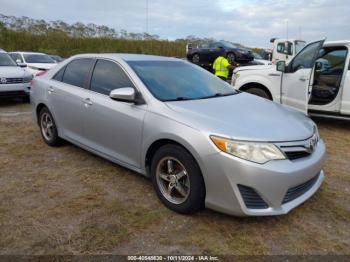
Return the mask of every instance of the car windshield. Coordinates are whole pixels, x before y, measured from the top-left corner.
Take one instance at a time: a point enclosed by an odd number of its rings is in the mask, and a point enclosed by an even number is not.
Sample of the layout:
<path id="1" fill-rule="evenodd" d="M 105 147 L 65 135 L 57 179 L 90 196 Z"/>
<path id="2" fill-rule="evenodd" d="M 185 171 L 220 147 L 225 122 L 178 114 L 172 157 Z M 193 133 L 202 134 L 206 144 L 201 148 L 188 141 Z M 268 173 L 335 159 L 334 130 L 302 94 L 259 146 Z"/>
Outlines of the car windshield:
<path id="1" fill-rule="evenodd" d="M 0 53 L 0 66 L 17 66 L 17 65 L 13 59 L 6 53 Z"/>
<path id="2" fill-rule="evenodd" d="M 263 59 L 262 56 L 257 53 L 254 52 L 253 55 L 255 59 Z"/>
<path id="3" fill-rule="evenodd" d="M 238 48 L 238 46 L 229 42 L 223 41 L 219 43 L 222 43 L 224 47 L 231 48 Z"/>
<path id="4" fill-rule="evenodd" d="M 24 58 L 27 63 L 55 63 L 55 62 L 52 58 L 47 55 L 43 54 L 23 54 Z"/>
<path id="5" fill-rule="evenodd" d="M 238 93 L 229 84 L 197 66 L 186 62 L 178 61 L 129 61 L 128 63 L 133 69 L 149 90 L 156 98 L 162 101 L 169 101 L 190 100 L 210 98 L 214 97 L 232 95 Z"/>
<path id="6" fill-rule="evenodd" d="M 306 45 L 306 42 L 302 41 L 295 41 L 295 49 L 296 53 L 295 51 L 296 54 L 300 52 Z"/>

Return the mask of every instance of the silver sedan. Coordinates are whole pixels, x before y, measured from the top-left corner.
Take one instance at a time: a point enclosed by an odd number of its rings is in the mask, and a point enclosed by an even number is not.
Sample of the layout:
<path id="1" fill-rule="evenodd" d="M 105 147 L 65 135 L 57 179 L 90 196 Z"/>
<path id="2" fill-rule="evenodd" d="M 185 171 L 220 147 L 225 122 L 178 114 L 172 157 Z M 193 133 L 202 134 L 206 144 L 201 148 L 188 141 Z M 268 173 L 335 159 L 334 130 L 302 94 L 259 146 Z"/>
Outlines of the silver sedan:
<path id="1" fill-rule="evenodd" d="M 49 146 L 57 146 L 66 140 L 100 156 L 151 178 L 156 193 L 165 206 L 179 213 L 190 213 L 206 207 L 232 215 L 274 215 L 285 214 L 311 197 L 320 186 L 324 178 L 322 168 L 325 158 L 325 146 L 318 133 L 316 125 L 306 115 L 261 98 L 237 91 L 223 81 L 197 66 L 178 59 L 154 56 L 123 54 L 88 54 L 71 57 L 41 76 L 34 79 L 31 95 L 34 116 L 39 125 L 43 139 Z"/>

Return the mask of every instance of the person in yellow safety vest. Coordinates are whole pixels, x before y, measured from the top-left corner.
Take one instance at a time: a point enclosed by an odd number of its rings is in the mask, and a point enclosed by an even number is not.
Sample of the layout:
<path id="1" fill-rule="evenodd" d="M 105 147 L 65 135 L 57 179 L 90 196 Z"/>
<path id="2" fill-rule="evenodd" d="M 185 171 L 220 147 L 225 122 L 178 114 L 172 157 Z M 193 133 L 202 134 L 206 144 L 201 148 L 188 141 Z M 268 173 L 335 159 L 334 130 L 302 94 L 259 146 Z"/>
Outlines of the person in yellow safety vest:
<path id="1" fill-rule="evenodd" d="M 231 65 L 227 59 L 226 56 L 227 56 L 225 50 L 223 49 L 221 49 L 220 55 L 217 57 L 213 64 L 213 68 L 216 76 L 220 78 L 225 81 L 226 81 L 229 75 L 229 69 L 233 69 L 236 67 L 232 65 Z"/>

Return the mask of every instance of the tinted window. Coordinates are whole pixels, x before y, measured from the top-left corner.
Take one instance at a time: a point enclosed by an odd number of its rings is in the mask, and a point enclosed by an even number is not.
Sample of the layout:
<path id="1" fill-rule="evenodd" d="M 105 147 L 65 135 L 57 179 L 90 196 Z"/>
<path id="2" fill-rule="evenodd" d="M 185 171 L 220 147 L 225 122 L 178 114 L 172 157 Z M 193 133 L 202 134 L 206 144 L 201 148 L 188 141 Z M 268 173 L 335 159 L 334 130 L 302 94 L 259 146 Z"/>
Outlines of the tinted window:
<path id="1" fill-rule="evenodd" d="M 162 101 L 201 99 L 225 95 L 232 95 L 237 93 L 229 84 L 205 70 L 195 65 L 186 62 L 178 61 L 131 61 L 128 62 L 152 94 L 158 99 Z"/>
<path id="2" fill-rule="evenodd" d="M 14 61 L 20 60 L 21 63 L 23 63 L 23 60 L 20 54 L 14 53 L 10 53 L 12 54 L 9 54 Z"/>
<path id="3" fill-rule="evenodd" d="M 84 87 L 91 67 L 92 59 L 88 58 L 83 58 L 81 59 L 74 60 L 67 65 L 64 74 L 63 79 L 62 81 L 68 84 L 69 84 L 80 87 Z"/>
<path id="4" fill-rule="evenodd" d="M 67 67 L 64 67 L 58 71 L 53 78 L 53 79 L 58 81 L 62 81 L 63 75 L 65 71 L 65 68 Z"/>
<path id="5" fill-rule="evenodd" d="M 55 63 L 55 62 L 50 56 L 43 54 L 23 54 L 24 58 L 27 63 Z"/>
<path id="6" fill-rule="evenodd" d="M 294 72 L 302 68 L 313 68 L 316 57 L 319 51 L 320 46 L 320 42 L 316 42 L 307 46 L 298 53 L 294 58 L 291 65 L 292 69 L 293 73 Z"/>
<path id="7" fill-rule="evenodd" d="M 17 66 L 17 65 L 10 56 L 6 53 L 0 53 L 0 66 Z"/>
<path id="8" fill-rule="evenodd" d="M 102 94 L 109 95 L 112 90 L 124 87 L 134 87 L 134 86 L 128 77 L 120 67 L 115 63 L 110 61 L 104 60 L 98 60 L 94 69 L 91 81 L 91 90 Z"/>

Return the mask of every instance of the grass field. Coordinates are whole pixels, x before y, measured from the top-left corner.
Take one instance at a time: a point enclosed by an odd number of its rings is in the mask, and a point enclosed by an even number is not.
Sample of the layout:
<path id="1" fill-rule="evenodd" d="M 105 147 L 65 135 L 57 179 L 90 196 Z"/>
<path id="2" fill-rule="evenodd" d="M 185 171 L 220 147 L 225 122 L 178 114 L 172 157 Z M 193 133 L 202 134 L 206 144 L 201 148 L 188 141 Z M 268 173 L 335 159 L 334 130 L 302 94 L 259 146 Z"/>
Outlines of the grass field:
<path id="1" fill-rule="evenodd" d="M 31 120 L 30 105 L 3 101 L 0 105 L 0 254 L 188 254 L 208 253 L 217 255 L 272 254 L 350 254 L 350 123 L 320 120 L 316 119 L 322 137 L 327 144 L 328 156 L 325 168 L 326 178 L 320 190 L 308 201 L 285 216 L 252 218 L 237 218 L 206 210 L 190 216 L 180 215 L 166 209 L 158 200 L 149 181 L 141 176 L 91 154 L 68 143 L 59 148 L 51 148 L 43 143 L 37 125 Z"/>

